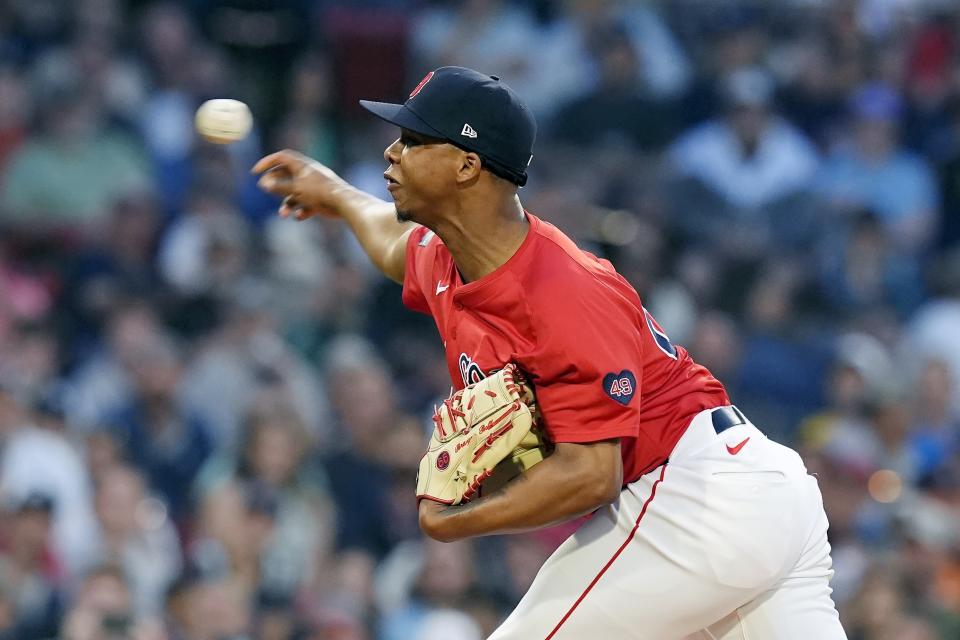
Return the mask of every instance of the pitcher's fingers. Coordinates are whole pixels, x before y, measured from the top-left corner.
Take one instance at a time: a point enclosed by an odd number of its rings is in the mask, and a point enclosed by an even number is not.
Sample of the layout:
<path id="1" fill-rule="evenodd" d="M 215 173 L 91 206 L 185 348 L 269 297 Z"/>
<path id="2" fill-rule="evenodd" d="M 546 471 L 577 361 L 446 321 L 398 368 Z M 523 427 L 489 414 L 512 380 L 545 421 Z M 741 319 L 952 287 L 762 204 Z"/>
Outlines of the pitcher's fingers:
<path id="1" fill-rule="evenodd" d="M 280 152 L 276 152 L 263 157 L 256 162 L 250 170 L 250 173 L 255 174 L 261 173 L 269 169 L 282 164 L 283 153 L 281 150 Z"/>
<path id="2" fill-rule="evenodd" d="M 257 183 L 259 188 L 271 194 L 284 196 L 290 194 L 293 182 L 292 177 L 285 169 L 278 168 L 267 172 L 260 177 Z"/>
<path id="3" fill-rule="evenodd" d="M 300 208 L 299 206 L 292 196 L 288 196 L 283 199 L 279 208 L 279 215 L 284 218 L 288 217 L 293 214 Z"/>
<path id="4" fill-rule="evenodd" d="M 283 150 L 265 156 L 256 162 L 251 169 L 251 173 L 257 174 L 276 167 L 283 167 L 292 173 L 298 172 L 304 163 L 302 159 L 296 154 L 288 150 Z"/>
<path id="5" fill-rule="evenodd" d="M 295 213 L 295 218 L 300 221 L 305 220 L 313 216 L 314 214 L 313 212 L 309 211 L 302 207 L 298 207 Z"/>

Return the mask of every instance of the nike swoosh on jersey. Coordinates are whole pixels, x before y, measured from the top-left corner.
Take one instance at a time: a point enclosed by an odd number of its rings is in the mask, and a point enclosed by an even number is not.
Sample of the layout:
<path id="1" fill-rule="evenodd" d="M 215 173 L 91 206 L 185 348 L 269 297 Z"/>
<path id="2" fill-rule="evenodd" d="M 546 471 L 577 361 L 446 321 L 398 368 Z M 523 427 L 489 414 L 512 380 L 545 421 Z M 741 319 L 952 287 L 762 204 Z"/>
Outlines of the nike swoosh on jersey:
<path id="1" fill-rule="evenodd" d="M 445 285 L 442 283 L 438 282 L 437 285 L 436 291 L 436 295 L 438 295 L 443 292 L 447 290 L 449 287 L 449 285 Z"/>
<path id="2" fill-rule="evenodd" d="M 745 445 L 749 441 L 750 437 L 748 437 L 734 447 L 726 445 L 727 450 L 730 455 L 737 455 Z"/>

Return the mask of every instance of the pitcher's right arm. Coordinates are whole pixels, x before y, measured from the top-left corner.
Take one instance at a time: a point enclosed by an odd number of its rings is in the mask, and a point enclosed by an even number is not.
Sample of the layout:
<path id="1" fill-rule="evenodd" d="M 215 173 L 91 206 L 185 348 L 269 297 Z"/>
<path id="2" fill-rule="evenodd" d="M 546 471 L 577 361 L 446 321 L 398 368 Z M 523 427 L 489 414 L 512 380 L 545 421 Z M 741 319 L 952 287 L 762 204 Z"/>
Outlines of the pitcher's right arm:
<path id="1" fill-rule="evenodd" d="M 398 221 L 394 205 L 358 189 L 348 183 L 326 166 L 296 151 L 284 150 L 264 157 L 253 166 L 252 173 L 261 175 L 257 185 L 269 193 L 283 197 L 280 212 L 282 217 L 292 216 L 299 220 L 304 220 L 318 214 L 341 218 L 346 221 L 371 260 L 386 276 L 399 283 L 403 283 L 407 238 L 418 225 Z"/>

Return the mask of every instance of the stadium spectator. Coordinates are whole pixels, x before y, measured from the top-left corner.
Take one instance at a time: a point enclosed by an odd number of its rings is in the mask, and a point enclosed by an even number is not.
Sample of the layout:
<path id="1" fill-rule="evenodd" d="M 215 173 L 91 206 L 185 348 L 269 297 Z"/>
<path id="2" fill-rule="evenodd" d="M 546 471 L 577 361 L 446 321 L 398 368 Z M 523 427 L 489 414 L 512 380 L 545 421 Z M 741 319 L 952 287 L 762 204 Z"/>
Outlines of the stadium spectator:
<path id="1" fill-rule="evenodd" d="M 954 406 L 960 406 L 960 343 L 954 337 L 955 328 L 960 322 L 960 250 L 956 249 L 945 255 L 937 262 L 935 270 L 936 290 L 938 295 L 927 300 L 911 318 L 903 333 L 903 344 L 902 351 L 909 356 L 924 358 L 936 357 L 948 365 L 954 383 L 953 402 Z"/>
<path id="2" fill-rule="evenodd" d="M 676 198 L 677 223 L 688 237 L 711 238 L 710 242 L 735 254 L 756 255 L 767 242 L 779 246 L 799 243 L 807 238 L 811 206 L 808 194 L 819 160 L 815 148 L 798 130 L 773 112 L 774 82 L 770 75 L 758 68 L 740 68 L 726 77 L 723 84 L 724 116 L 704 123 L 683 134 L 670 148 L 670 157 L 682 181 L 671 192 Z"/>
<path id="3" fill-rule="evenodd" d="M 849 215 L 865 207 L 875 212 L 887 234 L 898 250 L 913 256 L 929 243 L 936 224 L 940 203 L 933 174 L 927 162 L 902 148 L 898 141 L 898 126 L 903 110 L 902 98 L 896 91 L 884 85 L 866 85 L 858 90 L 850 100 L 850 113 L 853 123 L 854 139 L 838 144 L 822 168 L 820 186 L 837 216 Z"/>
<path id="4" fill-rule="evenodd" d="M 871 211 L 863 211 L 825 240 L 824 256 L 820 281 L 825 300 L 835 308 L 837 313 L 849 317 L 891 307 L 902 317 L 908 317 L 923 300 L 924 286 L 918 263 L 903 255 L 883 228 L 881 221 Z"/>
<path id="5" fill-rule="evenodd" d="M 146 621 L 134 617 L 132 609 L 132 600 L 128 586 L 121 570 L 111 565 L 103 565 L 92 570 L 84 577 L 71 607 L 64 617 L 60 635 L 65 640 L 111 640 L 116 637 L 135 635 L 149 628 Z"/>
<path id="6" fill-rule="evenodd" d="M 869 474 L 880 455 L 881 445 L 869 421 L 866 411 L 870 401 L 882 393 L 883 386 L 891 380 L 893 369 L 893 358 L 884 345 L 871 336 L 860 333 L 851 333 L 838 338 L 834 347 L 833 360 L 823 386 L 826 404 L 819 412 L 808 415 L 799 426 L 799 438 L 803 446 L 825 454 L 833 460 L 840 460 L 851 469 L 860 474 Z"/>
<path id="7" fill-rule="evenodd" d="M 313 366 L 302 358 L 284 341 L 274 305 L 274 292 L 267 282 L 260 281 L 246 281 L 231 293 L 220 292 L 229 298 L 228 302 L 211 305 L 222 315 L 205 320 L 217 322 L 213 331 L 207 334 L 203 349 L 195 354 L 189 369 L 184 372 L 184 400 L 209 426 L 218 447 L 231 451 L 237 446 L 243 420 L 263 391 L 270 391 L 281 396 L 302 422 L 315 443 L 327 436 L 327 403 Z M 193 309 L 211 309 L 206 303 Z"/>
<path id="8" fill-rule="evenodd" d="M 188 549 L 189 561 L 207 576 L 226 580 L 249 601 L 262 590 L 272 593 L 270 579 L 276 580 L 276 576 L 269 576 L 268 572 L 275 568 L 268 563 L 267 551 L 274 537 L 278 518 L 279 494 L 275 488 L 256 482 L 248 482 L 227 487 L 217 495 L 216 500 L 207 500 L 202 504 L 197 532 Z M 279 576 L 286 581 L 289 576 Z"/>
<path id="9" fill-rule="evenodd" d="M 559 141 L 582 148 L 594 146 L 618 147 L 627 146 L 640 151 L 656 151 L 663 147 L 673 134 L 676 127 L 671 117 L 670 104 L 646 94 L 641 81 L 639 60 L 628 35 L 622 27 L 613 25 L 595 34 L 593 45 L 598 75 L 597 84 L 560 107 L 552 118 L 554 134 Z"/>
<path id="10" fill-rule="evenodd" d="M 91 490 L 82 458 L 78 455 L 71 442 L 62 432 L 40 425 L 36 411 L 19 401 L 7 390 L 0 387 L 0 438 L 4 442 L 0 460 L 0 494 L 12 500 L 22 501 L 35 494 L 45 495 L 50 501 L 52 512 L 52 535 L 51 552 L 68 576 L 74 575 L 84 567 L 94 543 L 95 529 Z"/>
<path id="11" fill-rule="evenodd" d="M 129 459 L 144 470 L 152 490 L 157 492 L 168 505 L 173 519 L 183 527 L 192 507 L 191 490 L 192 484 L 201 467 L 213 450 L 213 443 L 208 426 L 199 416 L 183 406 L 177 394 L 183 364 L 182 355 L 169 338 L 138 346 L 131 363 L 132 395 L 105 417 L 106 423 L 113 428 Z"/>
<path id="12" fill-rule="evenodd" d="M 127 128 L 133 126 L 146 94 L 146 83 L 142 70 L 136 61 L 128 57 L 117 55 L 116 50 L 121 38 L 119 27 L 123 20 L 120 4 L 112 0 L 99 3 L 87 0 L 77 3 L 78 22 L 74 37 L 68 42 L 53 48 L 40 57 L 34 64 L 32 84 L 41 91 L 52 90 L 82 81 L 84 91 L 96 97 L 106 117 L 115 120 Z"/>
<path id="13" fill-rule="evenodd" d="M 339 160 L 339 136 L 333 111 L 334 86 L 332 62 L 320 49 L 306 54 L 294 65 L 289 85 L 290 105 L 279 126 L 281 142 L 275 146 L 297 149 L 326 164 L 333 165 Z"/>
<path id="14" fill-rule="evenodd" d="M 326 564 L 336 530 L 335 514 L 325 478 L 308 457 L 310 438 L 299 417 L 284 406 L 281 397 L 279 401 L 255 408 L 248 417 L 237 457 L 224 455 L 211 459 L 202 471 L 197 483 L 202 503 L 212 505 L 222 500 L 223 496 L 242 491 L 249 485 L 267 487 L 275 493 L 277 502 L 275 520 L 270 539 L 263 551 L 263 572 L 258 581 L 259 588 L 276 597 L 291 597 Z"/>
<path id="15" fill-rule="evenodd" d="M 721 5 L 715 5 L 690 13 L 689 20 L 682 21 L 702 37 L 699 47 L 701 59 L 694 71 L 694 78 L 683 98 L 682 112 L 686 126 L 692 127 L 718 115 L 722 110 L 725 79 L 739 69 L 756 67 L 764 64 L 770 40 L 769 27 L 764 20 L 764 15 L 757 5 L 746 3 L 728 3 Z"/>
<path id="16" fill-rule="evenodd" d="M 38 106 L 40 120 L 43 124 L 40 134 L 32 136 L 10 157 L 3 177 L 0 201 L 3 221 L 25 231 L 71 226 L 73 231 L 84 231 L 86 225 L 103 218 L 115 198 L 132 190 L 142 189 L 149 184 L 147 167 L 138 144 L 128 136 L 108 126 L 105 113 L 97 97 L 80 87 L 81 79 L 73 77 L 68 86 L 54 88 L 42 98 Z M 53 175 L 58 177 L 57 188 L 51 189 L 46 177 Z"/>
<path id="17" fill-rule="evenodd" d="M 248 262 L 251 230 L 225 197 L 218 197 L 215 191 L 208 190 L 193 193 L 187 213 L 174 222 L 165 234 L 159 249 L 158 260 L 164 280 L 184 298 L 198 298 L 220 295 L 231 290 L 245 273 Z"/>
<path id="18" fill-rule="evenodd" d="M 78 431 L 83 432 L 103 425 L 111 412 L 128 400 L 133 392 L 132 367 L 142 346 L 162 340 L 166 332 L 155 308 L 145 299 L 121 298 L 102 304 L 93 304 L 87 317 L 97 335 L 97 340 L 80 354 L 74 363 L 68 379 L 64 398 L 68 424 Z M 79 316 L 71 316 L 72 325 L 78 334 L 86 324 Z M 95 295 L 93 303 L 102 303 Z"/>
<path id="19" fill-rule="evenodd" d="M 735 375 L 742 353 L 742 346 L 733 321 L 727 314 L 715 311 L 702 312 L 689 343 L 691 352 L 697 353 L 698 360 L 711 370 L 718 379 L 723 382 L 730 392 L 736 394 Z"/>
<path id="20" fill-rule="evenodd" d="M 12 332 L 9 343 L 3 353 L 3 357 L 0 361 L 0 384 L 26 404 L 36 406 L 54 397 L 61 364 L 59 358 L 57 339 L 53 327 L 46 323 L 36 323 L 24 322 L 17 325 Z"/>
<path id="21" fill-rule="evenodd" d="M 423 543 L 420 555 L 420 562 L 409 588 L 409 599 L 396 609 L 385 616 L 380 636 L 385 640 L 398 640 L 406 638 L 419 638 L 430 640 L 453 637 L 478 640 L 482 637 L 477 624 L 455 609 L 465 606 L 470 585 L 473 579 L 472 572 L 471 542 L 467 541 L 445 544 L 430 540 Z"/>
<path id="22" fill-rule="evenodd" d="M 932 359 L 927 361 L 916 381 L 914 389 L 915 403 L 912 424 L 910 428 L 912 447 L 917 458 L 918 472 L 918 483 L 922 486 L 935 486 L 942 480 L 949 479 L 942 477 L 953 471 L 954 462 L 960 453 L 960 408 L 951 404 L 952 392 L 955 387 L 950 370 L 942 360 Z"/>
<path id="23" fill-rule="evenodd" d="M 589 52 L 596 37 L 602 37 L 609 25 L 620 25 L 632 46 L 642 71 L 640 75 L 643 91 L 658 100 L 671 100 L 682 94 L 690 80 L 691 70 L 687 52 L 675 34 L 674 27 L 665 20 L 661 12 L 667 8 L 647 3 L 595 2 L 577 0 L 569 3 L 553 22 L 545 52 L 555 59 L 545 61 L 540 81 L 546 85 L 545 77 L 571 78 L 567 75 L 574 71 L 579 75 L 571 76 L 578 82 L 573 87 L 593 84 L 596 77 L 595 67 L 589 60 Z M 557 67 L 568 63 L 572 68 L 565 72 Z M 560 90 L 553 90 L 554 96 L 563 96 L 562 84 Z M 569 64 L 578 60 L 581 64 Z"/>
<path id="24" fill-rule="evenodd" d="M 141 16 L 140 29 L 143 44 L 140 54 L 152 85 L 151 90 L 145 99 L 139 124 L 153 171 L 157 191 L 162 197 L 165 211 L 170 215 L 180 213 L 192 182 L 194 169 L 192 155 L 196 142 L 192 133 L 193 111 L 199 103 L 199 88 L 194 78 L 199 48 L 195 25 L 186 11 L 176 3 L 156 2 Z M 208 87 L 209 91 L 215 92 L 215 87 Z"/>
<path id="25" fill-rule="evenodd" d="M 818 33 L 801 35 L 793 46 L 792 55 L 796 57 L 795 68 L 786 80 L 781 92 L 780 101 L 785 117 L 799 127 L 817 146 L 821 152 L 826 152 L 840 130 L 846 113 L 845 86 L 849 72 L 845 73 L 839 55 L 829 46 L 822 34 Z"/>
<path id="26" fill-rule="evenodd" d="M 147 494 L 144 479 L 136 469 L 118 465 L 101 472 L 96 488 L 95 505 L 98 522 L 97 548 L 90 558 L 92 565 L 113 564 L 123 569 L 130 591 L 133 611 L 140 617 L 155 617 L 162 611 L 164 593 L 179 574 L 182 567 L 180 546 L 176 531 L 168 517 L 167 508 L 163 503 Z"/>
<path id="27" fill-rule="evenodd" d="M 549 43 L 527 6 L 502 0 L 472 0 L 459 7 L 436 5 L 428 8 L 415 17 L 411 40 L 412 57 L 416 63 L 416 69 L 427 69 L 445 65 L 467 66 L 473 68 L 479 65 L 489 69 L 490 73 L 501 77 L 512 86 L 518 86 L 534 112 L 543 113 L 550 105 L 550 94 L 544 90 L 544 81 L 541 76 L 540 63 L 548 61 Z M 569 78 L 569 71 L 567 78 L 557 78 L 563 88 L 562 83 Z"/>
<path id="28" fill-rule="evenodd" d="M 53 548 L 51 536 L 51 515 L 54 507 L 52 499 L 44 494 L 35 491 L 9 506 L 9 512 L 2 517 L 6 522 L 0 556 L 0 565 L 5 585 L 12 590 L 10 597 L 13 637 L 29 640 L 41 640 L 56 633 L 64 602 L 66 577 Z"/>
<path id="29" fill-rule="evenodd" d="M 0 238 L 0 297 L 4 302 L 0 307 L 0 351 L 7 347 L 15 326 L 39 320 L 48 315 L 55 296 L 49 283 L 44 281 L 41 275 L 24 268 L 11 254 L 13 244 L 9 238 Z"/>
<path id="30" fill-rule="evenodd" d="M 344 339 L 331 348 L 327 373 L 333 405 L 341 432 L 338 446 L 325 453 L 323 460 L 338 509 L 338 525 L 337 547 L 341 549 L 359 549 L 381 558 L 398 540 L 398 535 L 407 532 L 391 515 L 388 490 L 393 473 L 389 461 L 393 454 L 383 445 L 390 432 L 401 419 L 386 372 L 386 367 L 373 353 L 370 345 L 357 339 Z"/>
<path id="31" fill-rule="evenodd" d="M 128 193 L 114 201 L 103 225 L 91 231 L 90 243 L 75 254 L 63 268 L 63 287 L 57 304 L 70 318 L 61 337 L 73 346 L 66 356 L 72 364 L 90 355 L 97 347 L 105 319 L 122 300 L 148 292 L 160 295 L 161 283 L 154 259 L 162 222 L 156 198 L 149 192 Z"/>
<path id="32" fill-rule="evenodd" d="M 798 306 L 803 275 L 794 263 L 765 264 L 758 272 L 749 291 L 745 304 L 746 320 L 742 341 L 742 355 L 734 385 L 742 393 L 738 405 L 764 423 L 766 432 L 781 437 L 793 439 L 792 428 L 802 416 L 821 404 L 821 378 L 826 367 L 827 348 L 816 333 L 808 331 L 798 319 Z"/>

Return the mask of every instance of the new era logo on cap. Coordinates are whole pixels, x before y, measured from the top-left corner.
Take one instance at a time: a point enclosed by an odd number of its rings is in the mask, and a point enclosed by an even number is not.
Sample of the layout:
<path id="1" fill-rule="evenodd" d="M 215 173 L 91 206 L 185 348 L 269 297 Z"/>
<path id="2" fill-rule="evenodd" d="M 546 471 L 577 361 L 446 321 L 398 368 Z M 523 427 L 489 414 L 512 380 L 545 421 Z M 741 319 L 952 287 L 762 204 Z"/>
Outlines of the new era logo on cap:
<path id="1" fill-rule="evenodd" d="M 477 132 L 467 123 L 465 123 L 461 131 L 461 135 L 471 138 L 477 138 L 478 136 Z"/>

